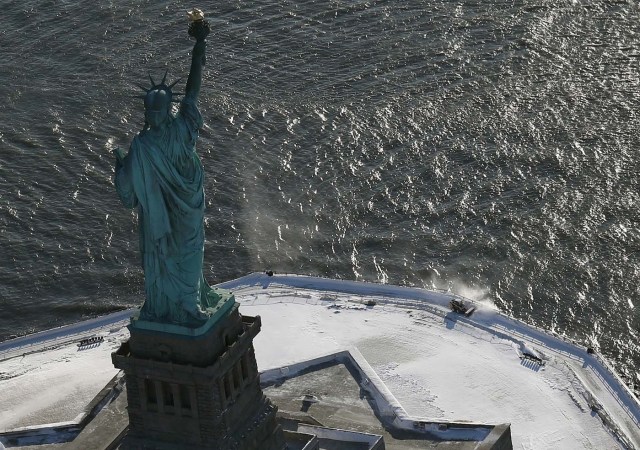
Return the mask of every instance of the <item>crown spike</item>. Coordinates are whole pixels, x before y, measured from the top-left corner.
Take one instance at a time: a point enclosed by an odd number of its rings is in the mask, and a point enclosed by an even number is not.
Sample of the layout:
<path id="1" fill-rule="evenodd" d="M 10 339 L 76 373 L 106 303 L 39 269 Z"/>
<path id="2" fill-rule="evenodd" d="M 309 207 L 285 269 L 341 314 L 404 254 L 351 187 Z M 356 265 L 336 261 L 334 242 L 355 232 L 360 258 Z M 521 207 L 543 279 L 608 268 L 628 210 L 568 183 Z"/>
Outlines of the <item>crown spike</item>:
<path id="1" fill-rule="evenodd" d="M 152 88 L 156 86 L 156 85 L 150 73 L 149 74 L 148 73 L 151 84 Z"/>
<path id="2" fill-rule="evenodd" d="M 168 72 L 168 69 L 166 69 L 165 73 L 162 80 L 160 84 L 163 85 L 165 83 Z"/>
<path id="3" fill-rule="evenodd" d="M 149 90 L 149 89 L 141 85 L 135 85 L 138 87 L 142 90 L 146 92 L 150 91 Z"/>
<path id="4" fill-rule="evenodd" d="M 179 78 L 170 85 L 168 87 L 171 89 L 179 82 L 183 79 L 181 78 Z"/>
<path id="5" fill-rule="evenodd" d="M 135 98 L 146 99 L 146 95 L 132 95 L 132 98 Z"/>

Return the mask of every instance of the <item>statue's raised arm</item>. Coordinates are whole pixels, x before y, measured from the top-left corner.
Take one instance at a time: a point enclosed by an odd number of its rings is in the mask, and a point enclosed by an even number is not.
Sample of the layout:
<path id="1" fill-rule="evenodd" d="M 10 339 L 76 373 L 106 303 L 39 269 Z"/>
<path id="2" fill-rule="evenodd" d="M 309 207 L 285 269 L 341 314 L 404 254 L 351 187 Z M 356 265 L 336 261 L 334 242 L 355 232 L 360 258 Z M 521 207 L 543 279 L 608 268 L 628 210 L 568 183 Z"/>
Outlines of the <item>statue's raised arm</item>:
<path id="1" fill-rule="evenodd" d="M 192 54 L 192 62 L 186 86 L 185 97 L 190 100 L 196 102 L 200 91 L 202 76 L 202 71 L 206 61 L 205 51 L 206 49 L 206 38 L 210 31 L 209 23 L 204 20 L 204 14 L 200 9 L 195 9 L 187 13 L 191 22 L 189 28 L 189 35 L 196 39 Z"/>

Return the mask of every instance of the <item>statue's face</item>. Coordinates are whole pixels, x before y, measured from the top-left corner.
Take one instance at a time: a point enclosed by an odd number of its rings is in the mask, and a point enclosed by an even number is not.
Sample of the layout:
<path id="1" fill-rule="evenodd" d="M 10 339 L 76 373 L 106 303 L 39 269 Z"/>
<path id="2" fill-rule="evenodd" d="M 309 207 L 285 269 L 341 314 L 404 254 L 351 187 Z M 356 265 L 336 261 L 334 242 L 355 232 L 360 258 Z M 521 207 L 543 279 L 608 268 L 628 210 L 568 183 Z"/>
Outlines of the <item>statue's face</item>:
<path id="1" fill-rule="evenodd" d="M 145 98 L 145 119 L 151 128 L 156 128 L 162 125 L 168 118 L 171 105 L 171 101 L 169 94 L 163 90 L 153 90 L 148 93 Z"/>

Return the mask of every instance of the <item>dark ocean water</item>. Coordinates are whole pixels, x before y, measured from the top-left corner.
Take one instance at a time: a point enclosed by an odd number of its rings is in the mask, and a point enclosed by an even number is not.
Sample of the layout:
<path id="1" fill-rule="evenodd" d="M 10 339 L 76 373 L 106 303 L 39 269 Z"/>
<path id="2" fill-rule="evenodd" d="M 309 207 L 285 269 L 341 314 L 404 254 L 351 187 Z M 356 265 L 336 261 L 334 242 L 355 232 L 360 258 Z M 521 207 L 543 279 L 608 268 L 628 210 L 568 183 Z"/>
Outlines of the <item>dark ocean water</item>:
<path id="1" fill-rule="evenodd" d="M 426 287 L 447 288 L 474 298 L 490 301 L 509 314 L 600 349 L 632 385 L 640 386 L 640 223 L 639 206 L 640 9 L 634 2 L 542 1 L 464 1 L 370 0 L 181 2 L 118 0 L 98 1 L 3 1 L 0 31 L 0 340 L 142 303 L 143 275 L 138 262 L 136 214 L 120 206 L 112 182 L 114 145 L 126 148 L 144 121 L 136 84 L 146 84 L 148 71 L 158 80 L 168 68 L 170 80 L 187 75 L 192 42 L 187 35 L 186 9 L 200 5 L 213 25 L 201 102 L 206 123 L 197 146 L 207 173 L 206 276 L 211 284 L 263 269 Z"/>

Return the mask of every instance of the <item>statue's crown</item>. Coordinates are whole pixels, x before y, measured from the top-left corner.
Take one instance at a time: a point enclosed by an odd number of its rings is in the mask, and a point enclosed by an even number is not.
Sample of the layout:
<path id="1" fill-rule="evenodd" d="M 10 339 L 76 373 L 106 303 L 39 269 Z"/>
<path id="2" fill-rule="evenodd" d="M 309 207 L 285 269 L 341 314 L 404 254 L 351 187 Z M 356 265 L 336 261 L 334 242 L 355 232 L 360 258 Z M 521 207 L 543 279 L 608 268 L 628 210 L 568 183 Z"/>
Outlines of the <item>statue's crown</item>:
<path id="1" fill-rule="evenodd" d="M 159 109 L 162 107 L 167 107 L 172 102 L 179 102 L 180 100 L 173 97 L 179 95 L 185 95 L 182 93 L 173 93 L 172 88 L 181 80 L 180 78 L 169 85 L 165 84 L 168 71 L 166 70 L 162 80 L 160 83 L 156 84 L 150 73 L 149 76 L 151 86 L 148 88 L 140 85 L 139 88 L 145 91 L 145 95 L 137 95 L 134 97 L 144 99 L 145 108 L 150 109 Z"/>

